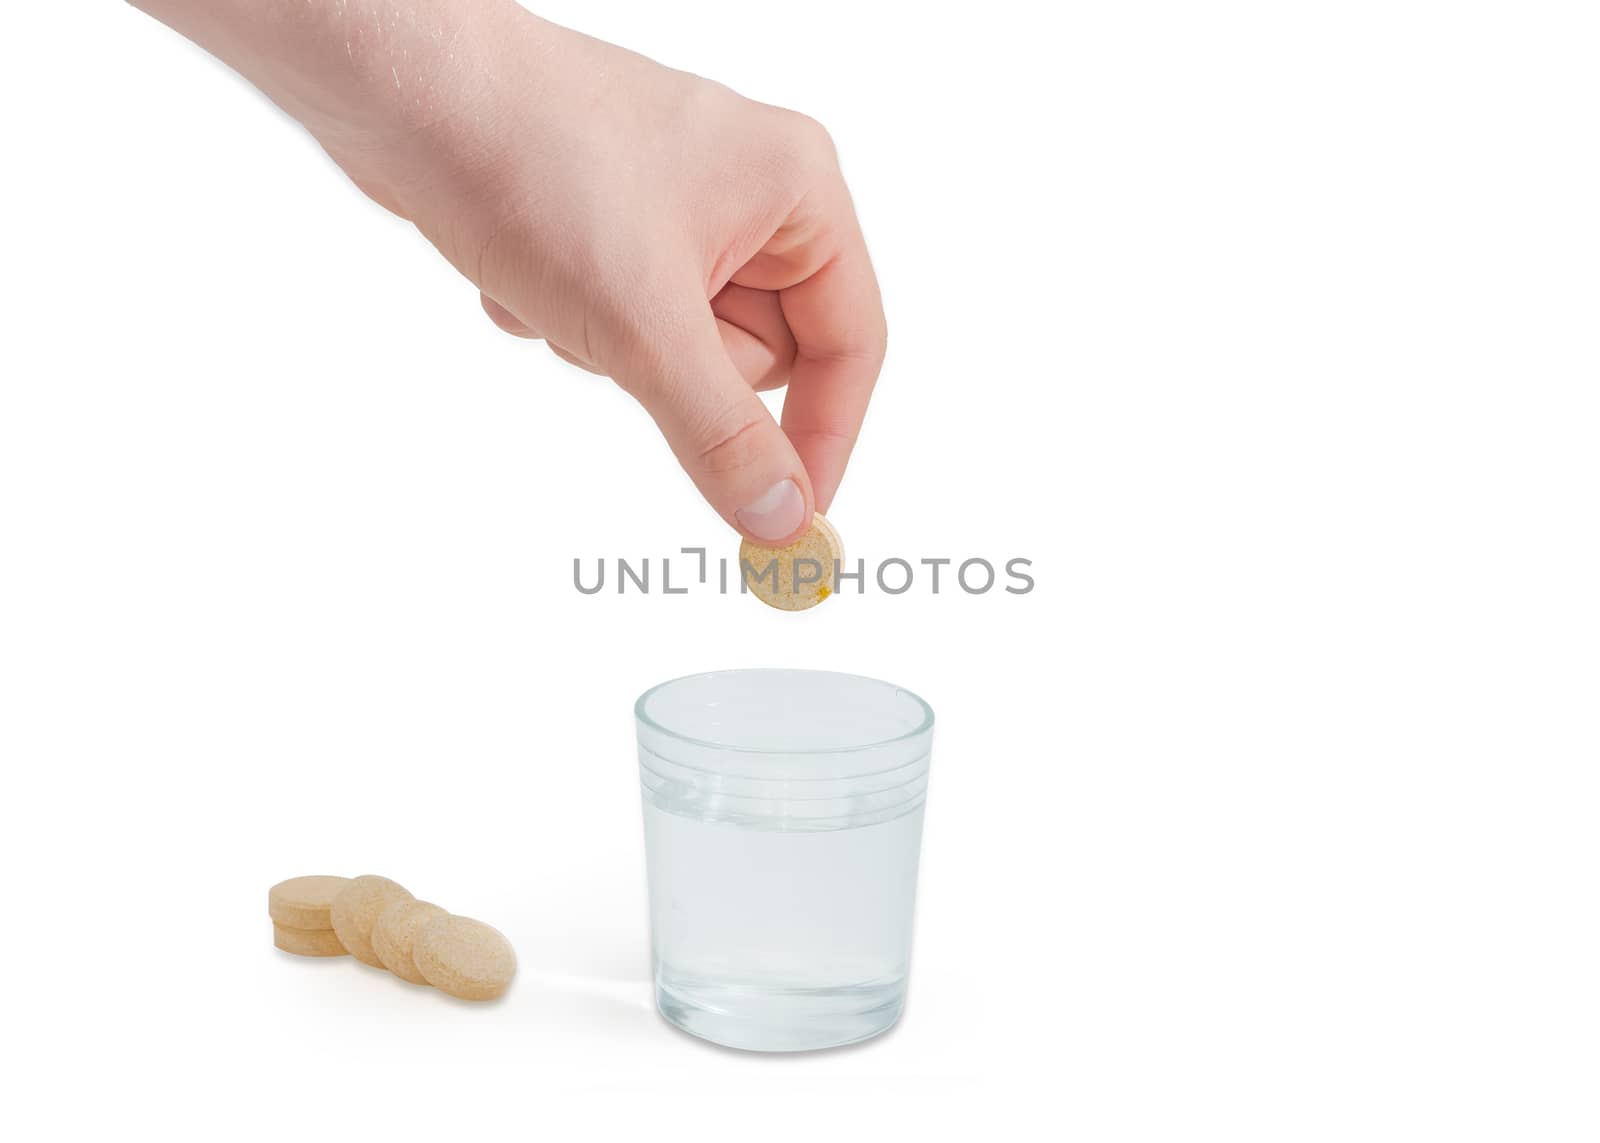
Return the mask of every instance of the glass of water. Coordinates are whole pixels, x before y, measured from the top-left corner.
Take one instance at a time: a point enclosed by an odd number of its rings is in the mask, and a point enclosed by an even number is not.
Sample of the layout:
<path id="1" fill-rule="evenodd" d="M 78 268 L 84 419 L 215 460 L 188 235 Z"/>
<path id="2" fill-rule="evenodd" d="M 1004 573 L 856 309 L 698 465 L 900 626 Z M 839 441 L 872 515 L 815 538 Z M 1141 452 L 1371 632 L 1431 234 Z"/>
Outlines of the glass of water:
<path id="1" fill-rule="evenodd" d="M 919 696 L 889 683 L 838 673 L 781 669 L 714 672 L 668 681 L 644 693 L 636 704 L 657 1007 L 669 1022 L 697 1036 L 732 1047 L 772 1051 L 817 1049 L 862 1040 L 890 1028 L 903 1010 L 908 976 L 913 909 L 934 715 Z"/>

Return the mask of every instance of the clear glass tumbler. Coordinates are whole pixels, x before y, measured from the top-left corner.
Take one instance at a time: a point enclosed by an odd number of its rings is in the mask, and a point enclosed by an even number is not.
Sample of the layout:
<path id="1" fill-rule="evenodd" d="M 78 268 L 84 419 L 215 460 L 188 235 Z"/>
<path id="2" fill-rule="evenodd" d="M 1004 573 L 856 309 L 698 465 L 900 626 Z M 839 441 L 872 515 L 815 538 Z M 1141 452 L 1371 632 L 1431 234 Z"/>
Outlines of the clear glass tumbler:
<path id="1" fill-rule="evenodd" d="M 643 798 L 656 1001 L 665 1019 L 687 1032 L 724 1045 L 754 1050 L 785 1051 L 825 1048 L 864 1039 L 888 1029 L 903 1011 L 908 975 L 914 900 L 934 717 L 928 705 L 912 692 L 866 677 L 803 670 L 737 670 L 692 676 L 661 684 L 642 695 L 635 706 Z"/>

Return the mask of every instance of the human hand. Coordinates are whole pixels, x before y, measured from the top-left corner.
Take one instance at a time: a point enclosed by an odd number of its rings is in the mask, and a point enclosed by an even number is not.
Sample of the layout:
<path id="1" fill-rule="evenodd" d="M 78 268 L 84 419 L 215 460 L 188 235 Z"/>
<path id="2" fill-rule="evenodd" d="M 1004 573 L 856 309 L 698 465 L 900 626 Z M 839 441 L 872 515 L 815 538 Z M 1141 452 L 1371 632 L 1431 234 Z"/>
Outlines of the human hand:
<path id="1" fill-rule="evenodd" d="M 644 405 L 706 500 L 739 532 L 769 545 L 790 542 L 833 500 L 858 432 L 884 355 L 886 331 L 878 288 L 831 142 L 822 128 L 802 115 L 753 102 L 710 82 L 538 19 L 508 0 L 209 0 L 137 0 L 142 6 L 231 63 L 304 124 L 364 192 L 413 223 L 479 289 L 488 315 L 507 332 L 544 339 L 558 356 L 615 380 Z M 755 393 L 788 384 L 780 428 Z"/>

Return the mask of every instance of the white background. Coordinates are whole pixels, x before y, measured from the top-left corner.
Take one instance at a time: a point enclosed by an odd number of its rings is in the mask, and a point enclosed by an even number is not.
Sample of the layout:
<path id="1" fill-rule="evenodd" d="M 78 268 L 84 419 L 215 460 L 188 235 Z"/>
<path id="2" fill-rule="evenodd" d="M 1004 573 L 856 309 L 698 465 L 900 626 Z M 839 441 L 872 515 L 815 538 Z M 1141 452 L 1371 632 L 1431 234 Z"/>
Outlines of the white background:
<path id="1" fill-rule="evenodd" d="M 834 519 L 856 556 L 1032 558 L 1035 592 L 846 597 L 796 617 L 736 597 L 578 596 L 571 558 L 735 549 L 642 415 L 621 393 L 490 327 L 472 291 L 416 234 L 360 197 L 301 131 L 217 63 L 121 5 L 25 5 L 7 13 L 4 335 L 0 361 L 0 791 L 8 1122 L 31 1138 L 150 1125 L 175 1138 L 518 1136 L 884 1137 L 1026 1117 L 1023 1139 L 1594 1139 L 1600 1130 L 1600 798 L 1600 83 L 1588 4 L 772 5 L 550 2 L 543 14 L 823 119 L 835 134 L 884 286 L 893 347 Z M 631 699 L 663 677 L 735 665 L 813 665 L 883 676 L 923 693 L 939 712 L 910 1009 L 893 1034 L 854 1049 L 778 1059 L 717 1050 L 669 1030 L 651 1011 Z M 295 873 L 375 871 L 507 931 L 523 962 L 513 994 L 494 1007 L 460 1005 L 345 961 L 299 961 L 271 949 L 264 890 Z"/>

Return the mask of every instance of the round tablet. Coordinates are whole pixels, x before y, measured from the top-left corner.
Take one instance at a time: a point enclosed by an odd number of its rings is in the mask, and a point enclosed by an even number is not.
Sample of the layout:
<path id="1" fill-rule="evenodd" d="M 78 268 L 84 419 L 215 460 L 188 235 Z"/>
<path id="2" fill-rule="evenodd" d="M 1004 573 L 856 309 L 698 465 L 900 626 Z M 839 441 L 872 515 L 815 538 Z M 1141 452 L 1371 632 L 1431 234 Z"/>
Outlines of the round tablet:
<path id="1" fill-rule="evenodd" d="M 505 992 L 516 970 L 515 954 L 508 940 L 490 925 L 464 917 L 449 915 L 427 921 L 418 931 L 413 946 L 415 966 L 428 983 L 453 996 L 469 1000 L 493 1000 Z"/>
<path id="2" fill-rule="evenodd" d="M 832 525 L 820 514 L 814 514 L 812 524 L 800 539 L 784 548 L 768 548 L 744 539 L 740 547 L 740 575 L 746 590 L 771 607 L 791 611 L 808 609 L 823 601 L 833 592 L 835 562 L 842 564 L 844 557 L 842 540 Z"/>
<path id="3" fill-rule="evenodd" d="M 413 944 L 418 930 L 427 922 L 437 917 L 448 916 L 447 910 L 428 902 L 411 899 L 394 901 L 386 907 L 378 917 L 371 931 L 371 945 L 381 964 L 396 976 L 415 984 L 426 984 L 426 980 L 417 970 L 413 958 Z"/>
<path id="4" fill-rule="evenodd" d="M 274 923 L 274 945 L 280 950 L 300 956 L 329 957 L 347 955 L 347 951 L 331 929 L 315 930 L 303 930 Z"/>
<path id="5" fill-rule="evenodd" d="M 320 875 L 293 877 L 277 884 L 269 890 L 268 904 L 270 917 L 277 924 L 300 930 L 331 930 L 330 911 L 333 899 L 351 882 L 347 877 Z"/>
<path id="6" fill-rule="evenodd" d="M 331 926 L 344 946 L 358 960 L 375 967 L 383 967 L 371 944 L 371 932 L 378 917 L 388 905 L 396 901 L 412 899 L 412 895 L 396 882 L 379 876 L 367 875 L 353 879 L 335 898 L 330 909 Z"/>

